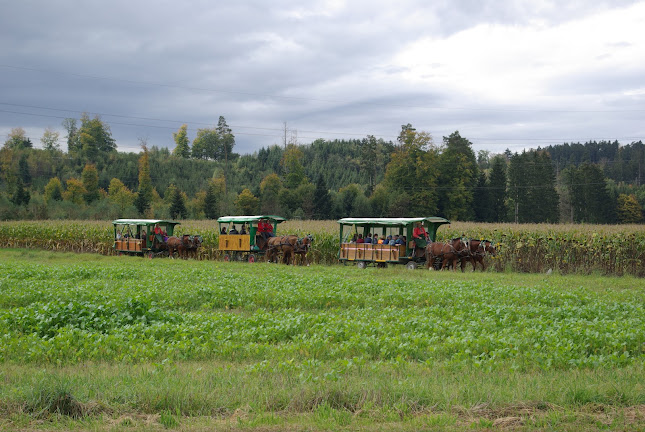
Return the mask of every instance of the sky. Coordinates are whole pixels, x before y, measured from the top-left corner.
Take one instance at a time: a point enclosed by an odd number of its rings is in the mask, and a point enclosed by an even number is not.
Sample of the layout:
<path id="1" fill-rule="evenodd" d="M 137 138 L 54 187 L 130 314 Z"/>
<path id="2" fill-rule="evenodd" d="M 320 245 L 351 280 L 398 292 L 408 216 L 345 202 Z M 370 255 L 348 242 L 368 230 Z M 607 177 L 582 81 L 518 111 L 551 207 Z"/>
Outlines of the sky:
<path id="1" fill-rule="evenodd" d="M 212 128 L 223 115 L 236 137 L 235 151 L 244 155 L 283 141 L 286 128 L 288 140 L 306 145 L 316 139 L 361 139 L 369 135 L 394 141 L 405 123 L 431 134 L 436 145 L 456 130 L 473 143 L 473 149 L 497 153 L 571 142 L 614 139 L 625 145 L 645 138 L 645 1 L 611 0 L 572 1 L 516 0 L 315 0 L 183 1 L 0 0 L 0 137 L 3 143 L 13 127 L 22 127 L 37 148 L 46 127 L 60 132 L 60 146 L 66 149 L 63 119 L 98 115 L 109 127 L 120 151 L 140 151 L 140 144 L 174 149 L 173 133 L 187 123 L 189 139 L 193 140 L 200 128 Z"/>

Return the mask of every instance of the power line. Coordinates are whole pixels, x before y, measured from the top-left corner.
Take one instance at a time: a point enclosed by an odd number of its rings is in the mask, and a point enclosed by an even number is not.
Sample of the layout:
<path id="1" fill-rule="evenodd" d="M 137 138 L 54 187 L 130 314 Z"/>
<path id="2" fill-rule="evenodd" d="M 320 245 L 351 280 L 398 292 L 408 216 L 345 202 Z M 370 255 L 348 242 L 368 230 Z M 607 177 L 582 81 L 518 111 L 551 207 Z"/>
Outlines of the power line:
<path id="1" fill-rule="evenodd" d="M 327 99 L 287 96 L 254 92 L 237 91 L 200 87 L 193 87 L 147 81 L 143 81 L 103 76 L 99 76 L 60 71 L 49 70 L 37 68 L 0 64 L 0 67 L 11 69 L 53 74 L 73 76 L 83 78 L 121 82 L 132 84 L 181 89 L 194 91 L 241 95 L 280 99 L 290 100 L 319 102 L 341 104 L 349 104 L 386 107 L 395 108 L 420 108 L 434 110 L 459 111 L 504 112 L 561 113 L 614 113 L 637 112 L 645 112 L 645 109 L 619 110 L 579 110 L 547 109 L 497 108 L 453 107 L 436 107 L 425 105 L 410 105 L 390 104 L 374 102 L 351 101 L 336 99 Z"/>
<path id="2" fill-rule="evenodd" d="M 184 124 L 214 126 L 209 123 L 205 123 L 145 117 L 128 116 L 115 114 L 93 112 L 73 110 L 0 102 L 0 105 L 4 105 L 47 110 L 77 113 L 87 113 L 102 116 L 123 118 L 128 119 L 170 122 Z M 519 141 L 553 143 L 589 141 L 584 139 L 566 138 L 492 138 L 470 137 L 468 141 L 491 141 L 495 142 L 504 141 Z M 231 125 L 230 127 L 259 130 L 275 131 L 277 134 L 269 134 L 245 132 L 235 132 L 235 135 L 258 136 L 277 138 L 281 138 L 284 131 L 283 129 L 266 128 L 253 126 L 247 126 Z M 348 135 L 363 136 L 372 135 L 379 138 L 394 138 L 394 135 L 377 135 L 348 132 L 315 131 L 305 130 L 302 132 L 311 133 L 319 133 L 325 135 Z M 177 130 L 177 126 L 169 126 L 145 124 L 118 122 L 109 122 L 112 124 L 125 126 L 151 128 L 158 129 Z M 48 118 L 65 119 L 69 117 L 58 116 L 50 114 L 45 114 L 33 113 L 0 109 L 0 112 L 22 115 Z M 601 137 L 593 140 L 607 141 L 620 140 L 630 140 L 634 141 L 641 140 L 641 137 L 615 137 L 609 138 Z M 299 136 L 299 138 L 310 139 L 317 139 L 321 136 Z M 514 147 L 522 146 L 522 144 L 510 145 Z"/>

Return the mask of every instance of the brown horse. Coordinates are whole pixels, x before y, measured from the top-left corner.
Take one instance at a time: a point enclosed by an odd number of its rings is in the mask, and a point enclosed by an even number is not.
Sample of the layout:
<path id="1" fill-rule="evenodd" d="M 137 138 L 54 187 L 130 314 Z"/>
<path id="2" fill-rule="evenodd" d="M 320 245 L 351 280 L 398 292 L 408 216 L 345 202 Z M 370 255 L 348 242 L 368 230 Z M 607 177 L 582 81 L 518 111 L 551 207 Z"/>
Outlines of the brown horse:
<path id="1" fill-rule="evenodd" d="M 269 238 L 267 244 L 267 261 L 270 262 L 277 261 L 278 256 L 282 255 L 282 262 L 287 265 L 293 262 L 294 254 L 299 240 L 296 235 L 284 235 L 286 236 L 273 237 Z"/>
<path id="2" fill-rule="evenodd" d="M 297 240 L 295 251 L 294 249 L 294 254 L 300 256 L 300 261 L 302 265 L 309 266 L 309 262 L 307 256 L 313 240 L 313 237 L 309 234 L 302 238 Z M 295 261 L 295 255 L 294 257 L 294 263 Z"/>
<path id="3" fill-rule="evenodd" d="M 429 243 L 426 247 L 425 251 L 426 257 L 426 268 L 429 269 L 435 266 L 435 261 L 441 262 L 441 271 L 449 265 L 452 265 L 454 271 L 455 271 L 460 258 L 466 254 L 466 244 L 460 237 L 452 239 L 449 243 Z"/>
<path id="4" fill-rule="evenodd" d="M 485 265 L 484 258 L 486 254 L 490 254 L 492 256 L 496 256 L 496 250 L 491 241 L 487 240 L 482 240 L 470 239 L 468 243 L 468 254 L 461 259 L 461 268 L 462 272 L 465 271 L 466 262 L 470 261 L 473 267 L 473 271 L 476 271 L 477 263 L 481 263 L 482 271 L 485 271 Z"/>
<path id="5" fill-rule="evenodd" d="M 198 258 L 198 251 L 201 246 L 202 242 L 201 236 L 194 235 L 189 237 L 189 241 L 188 243 L 184 241 L 186 248 L 185 253 L 186 257 L 191 256 L 196 259 Z"/>
<path id="6" fill-rule="evenodd" d="M 196 251 L 197 247 L 195 247 L 194 241 L 189 234 L 184 234 L 181 239 L 175 236 L 169 237 L 166 241 L 167 248 L 169 253 L 169 256 L 174 259 L 175 251 L 179 257 L 184 259 L 188 257 L 188 253 L 193 249 Z"/>

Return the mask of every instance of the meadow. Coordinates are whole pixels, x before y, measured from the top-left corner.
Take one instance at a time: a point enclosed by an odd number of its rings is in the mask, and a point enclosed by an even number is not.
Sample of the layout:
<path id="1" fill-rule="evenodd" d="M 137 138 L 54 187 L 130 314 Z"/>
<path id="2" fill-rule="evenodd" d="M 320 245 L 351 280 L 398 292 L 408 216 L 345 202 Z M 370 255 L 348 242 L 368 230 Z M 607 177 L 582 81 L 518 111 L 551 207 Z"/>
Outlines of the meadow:
<path id="1" fill-rule="evenodd" d="M 565 274 L 633 275 L 641 277 L 645 276 L 645 232 L 642 225 L 599 225 L 495 224 L 457 222 L 439 227 L 437 241 L 460 237 L 492 240 L 499 253 L 494 259 L 488 259 L 491 269 L 500 272 L 543 273 L 549 271 Z M 110 255 L 114 254 L 113 244 L 114 234 L 112 223 L 104 221 L 17 221 L 13 222 L 0 222 L 0 247 L 36 248 L 57 251 L 88 252 Z M 335 221 L 296 221 L 287 222 L 279 225 L 279 234 L 293 233 L 302 236 L 312 233 L 314 240 L 309 260 L 317 264 L 337 264 L 339 242 L 338 225 Z M 184 221 L 177 229 L 178 234 L 186 233 L 202 235 L 203 243 L 199 255 L 201 260 L 216 260 L 221 258 L 218 243 L 219 234 L 216 221 Z"/>
<path id="2" fill-rule="evenodd" d="M 219 429 L 224 430 L 454 430 L 510 427 L 525 430 L 601 430 L 609 428 L 641 430 L 645 425 L 645 282 L 640 278 L 503 273 L 410 272 L 402 268 L 360 270 L 350 266 L 289 267 L 264 263 L 251 264 L 210 261 L 149 259 L 26 250 L 1 250 L 0 261 L 0 430 L 74 429 L 79 430 Z"/>

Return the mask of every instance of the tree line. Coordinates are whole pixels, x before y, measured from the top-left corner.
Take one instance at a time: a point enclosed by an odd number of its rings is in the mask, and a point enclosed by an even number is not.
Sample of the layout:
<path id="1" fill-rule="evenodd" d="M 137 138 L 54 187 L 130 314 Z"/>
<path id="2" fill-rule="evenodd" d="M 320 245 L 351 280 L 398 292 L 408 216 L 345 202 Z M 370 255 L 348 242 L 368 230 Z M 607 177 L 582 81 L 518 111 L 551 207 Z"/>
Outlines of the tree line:
<path id="1" fill-rule="evenodd" d="M 107 219 L 123 217 L 188 218 L 215 218 L 227 214 L 279 214 L 289 218 L 332 219 L 349 216 L 394 217 L 437 215 L 453 220 L 491 222 L 545 223 L 570 222 L 599 223 L 641 223 L 645 204 L 645 188 L 641 183 L 645 152 L 641 141 L 622 146 L 615 142 L 594 142 L 553 146 L 515 153 L 492 154 L 486 151 L 474 152 L 472 143 L 457 131 L 436 142 L 429 132 L 416 130 L 411 124 L 403 125 L 395 142 L 369 137 L 350 140 L 316 140 L 310 144 L 288 143 L 264 147 L 252 154 L 240 155 L 234 152 L 236 137 L 222 115 L 212 128 L 198 129 L 191 143 L 187 125 L 182 125 L 173 135 L 175 146 L 173 150 L 151 146 L 142 140 L 140 153 L 119 153 L 108 124 L 84 114 L 80 119 L 65 119 L 67 151 L 61 151 L 59 134 L 47 128 L 40 140 L 42 148 L 36 148 L 20 127 L 12 130 L 0 151 L 0 218 L 47 219 L 52 218 Z"/>

